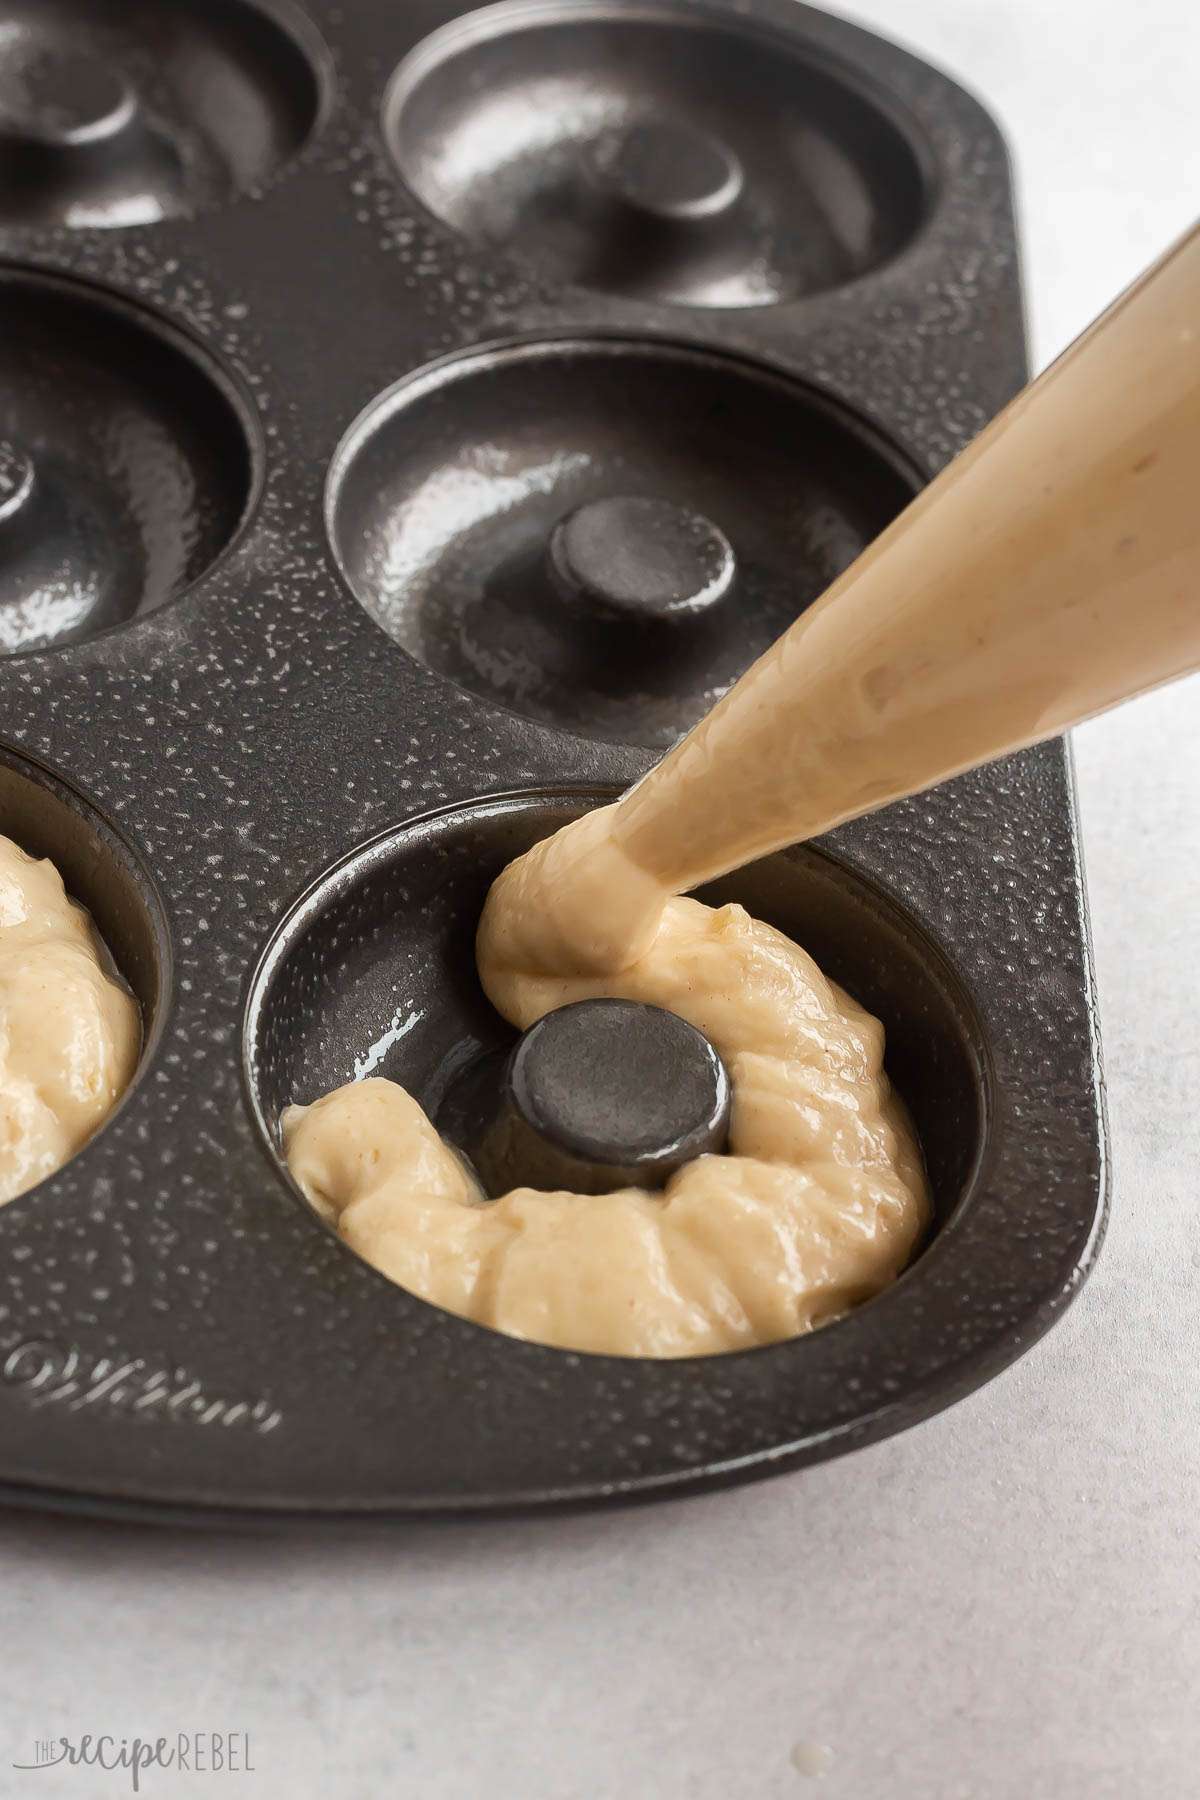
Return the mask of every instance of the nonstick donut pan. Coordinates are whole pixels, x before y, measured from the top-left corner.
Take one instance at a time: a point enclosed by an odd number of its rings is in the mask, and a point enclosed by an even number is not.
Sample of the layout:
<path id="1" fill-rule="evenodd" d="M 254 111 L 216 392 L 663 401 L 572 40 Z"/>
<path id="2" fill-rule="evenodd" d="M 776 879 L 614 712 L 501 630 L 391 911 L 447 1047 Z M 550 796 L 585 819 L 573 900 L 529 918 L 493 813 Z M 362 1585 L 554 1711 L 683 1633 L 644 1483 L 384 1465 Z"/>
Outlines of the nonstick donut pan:
<path id="1" fill-rule="evenodd" d="M 471 936 L 488 882 L 509 857 L 641 773 L 1016 390 L 1025 376 L 1021 297 L 1004 145 L 980 106 L 937 71 L 856 28 L 786 0 L 724 6 L 628 0 L 510 0 L 460 17 L 434 1 L 0 0 L 0 829 L 56 863 L 96 919 L 144 1012 L 145 1048 L 134 1086 L 96 1138 L 56 1176 L 0 1211 L 0 1496 L 13 1502 L 196 1519 L 498 1510 L 701 1488 L 823 1458 L 911 1424 L 985 1381 L 1048 1329 L 1082 1281 L 1102 1236 L 1105 1176 L 1098 1053 L 1069 764 L 1061 743 L 1024 753 L 728 878 L 718 890 L 792 933 L 887 1025 L 890 1072 L 916 1118 L 936 1195 L 938 1225 L 917 1261 L 884 1296 L 806 1338 L 730 1356 L 662 1363 L 571 1354 L 504 1338 L 411 1298 L 345 1250 L 299 1199 L 276 1148 L 279 1109 L 367 1071 L 403 1079 L 431 1107 L 467 1052 L 509 1041 L 474 982 Z"/>

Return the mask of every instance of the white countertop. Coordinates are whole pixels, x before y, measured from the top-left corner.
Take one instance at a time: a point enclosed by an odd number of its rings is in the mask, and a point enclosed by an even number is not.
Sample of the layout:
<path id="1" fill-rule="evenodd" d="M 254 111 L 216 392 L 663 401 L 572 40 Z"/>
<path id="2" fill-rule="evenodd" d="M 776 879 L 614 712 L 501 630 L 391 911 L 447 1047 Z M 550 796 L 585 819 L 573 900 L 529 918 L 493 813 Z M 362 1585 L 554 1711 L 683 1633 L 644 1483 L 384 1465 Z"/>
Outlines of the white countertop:
<path id="1" fill-rule="evenodd" d="M 45 1734 L 247 1732 L 254 1772 L 223 1776 L 146 1772 L 141 1791 L 153 1797 L 243 1792 L 285 1800 L 773 1800 L 1191 1800 L 1200 1790 L 1200 918 L 1200 680 L 1085 728 L 1076 741 L 1111 1106 L 1114 1216 L 1099 1269 L 1061 1326 L 994 1384 L 916 1430 L 832 1464 L 721 1495 L 602 1515 L 298 1538 L 218 1538 L 0 1514 L 0 1796 L 94 1800 L 130 1792 L 128 1774 L 62 1768 L 17 1774 Z M 997 113 L 1016 152 L 1035 360 L 1042 365 L 1191 218 L 1200 189 L 1200 10 L 1192 0 L 861 0 L 856 14 L 963 78 Z"/>

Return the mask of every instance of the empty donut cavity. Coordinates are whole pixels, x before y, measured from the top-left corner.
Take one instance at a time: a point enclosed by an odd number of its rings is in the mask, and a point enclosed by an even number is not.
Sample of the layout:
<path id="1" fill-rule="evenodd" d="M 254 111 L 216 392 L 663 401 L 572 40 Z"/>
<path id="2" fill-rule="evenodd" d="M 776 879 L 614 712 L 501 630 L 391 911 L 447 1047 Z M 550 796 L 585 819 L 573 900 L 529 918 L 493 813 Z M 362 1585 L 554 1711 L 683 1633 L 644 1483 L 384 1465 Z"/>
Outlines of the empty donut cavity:
<path id="1" fill-rule="evenodd" d="M 0 655 L 43 649 L 85 638 L 151 610 L 184 590 L 210 567 L 228 545 L 253 501 L 258 477 L 259 445 L 251 407 L 225 373 L 188 338 L 161 319 L 98 288 L 12 266 L 0 266 Z"/>
<path id="2" fill-rule="evenodd" d="M 310 25 L 288 5 L 255 6 L 246 0 L 187 0 L 164 7 L 149 0 L 0 0 L 0 223 L 109 229 L 149 224 L 223 201 L 258 185 L 298 151 L 317 123 L 325 82 L 326 55 Z"/>
<path id="3" fill-rule="evenodd" d="M 384 104 L 384 131 L 399 175 L 422 204 L 469 240 L 511 252 L 543 277 L 632 297 L 696 307 L 743 308 L 776 304 L 840 286 L 887 262 L 915 232 L 925 212 L 926 186 L 919 135 L 885 98 L 795 40 L 749 19 L 721 19 L 691 8 L 636 4 L 545 5 L 515 0 L 458 19 L 423 41 L 397 69 Z"/>
<path id="4" fill-rule="evenodd" d="M 909 461 L 866 423 L 807 386 L 735 357 L 654 340 L 564 338 L 487 347 L 433 364 L 384 393 L 352 426 L 334 458 L 327 488 L 327 526 L 347 584 L 376 622 L 413 656 L 474 694 L 524 716 L 586 736 L 662 749 L 687 730 L 909 501 L 922 479 Z"/>

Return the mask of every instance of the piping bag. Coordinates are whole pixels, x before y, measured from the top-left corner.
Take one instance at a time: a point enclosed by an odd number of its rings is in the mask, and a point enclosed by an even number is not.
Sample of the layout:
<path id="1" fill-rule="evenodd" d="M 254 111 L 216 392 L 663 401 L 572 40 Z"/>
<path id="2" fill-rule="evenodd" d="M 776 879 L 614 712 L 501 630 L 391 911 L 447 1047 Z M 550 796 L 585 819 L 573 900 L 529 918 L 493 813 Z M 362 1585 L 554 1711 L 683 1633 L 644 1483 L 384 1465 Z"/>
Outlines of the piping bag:
<path id="1" fill-rule="evenodd" d="M 617 801 L 574 821 L 505 869 L 491 889 L 477 937 L 481 977 L 498 968 L 566 974 L 611 972 L 632 965 L 652 943 L 666 901 L 764 854 L 817 835 L 994 758 L 1052 736 L 1124 700 L 1200 667 L 1200 230 L 1198 225 L 1135 283 L 940 474 L 658 764 Z"/>

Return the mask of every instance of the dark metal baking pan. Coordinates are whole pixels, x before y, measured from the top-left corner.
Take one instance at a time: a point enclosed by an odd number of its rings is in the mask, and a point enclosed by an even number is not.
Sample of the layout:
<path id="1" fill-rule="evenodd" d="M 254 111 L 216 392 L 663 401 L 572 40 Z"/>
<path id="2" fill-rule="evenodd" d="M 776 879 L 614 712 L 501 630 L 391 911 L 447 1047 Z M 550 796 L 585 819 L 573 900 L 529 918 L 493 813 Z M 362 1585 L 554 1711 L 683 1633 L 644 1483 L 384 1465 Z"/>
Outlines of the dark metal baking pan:
<path id="1" fill-rule="evenodd" d="M 724 1357 L 664 1363 L 569 1354 L 500 1337 L 406 1295 L 346 1251 L 297 1197 L 273 1147 L 277 1109 L 367 1065 L 432 1095 L 463 1044 L 500 1041 L 471 974 L 469 932 L 489 876 L 522 844 L 630 779 L 1017 389 L 1026 368 L 1005 150 L 980 106 L 932 68 L 850 25 L 784 0 L 738 5 L 506 4 L 462 20 L 432 3 L 198 8 L 62 4 L 37 15 L 105 32 L 94 54 L 198 177 L 141 223 L 69 224 L 61 195 L 98 177 L 61 145 L 53 203 L 31 199 L 27 125 L 0 130 L 0 296 L 39 345 L 36 381 L 0 360 L 0 421 L 16 535 L 0 520 L 0 609 L 45 579 L 23 468 L 109 553 L 105 608 L 0 660 L 0 829 L 55 859 L 99 922 L 146 1015 L 146 1047 L 136 1083 L 94 1142 L 53 1178 L 0 1211 L 0 1494 L 9 1501 L 178 1518 L 371 1515 L 506 1509 L 696 1489 L 818 1459 L 908 1425 L 988 1379 L 1052 1324 L 1085 1275 L 1102 1234 L 1105 1176 L 1095 1020 L 1069 766 L 1061 744 L 1027 752 L 732 877 L 720 887 L 794 933 L 887 1023 L 891 1072 L 918 1120 L 937 1199 L 937 1228 L 914 1266 L 883 1296 L 808 1338 Z M 689 625 L 561 613 L 546 549 L 562 514 L 649 491 L 729 544 L 735 570 L 720 616 Z M 187 162 L 200 70 L 216 68 L 244 102 Z M 100 428 L 114 392 L 140 453 L 121 460 Z M 58 122 L 114 112 L 69 84 L 56 96 Z M 61 383 L 45 335 L 64 316 L 96 327 L 62 332 Z M 543 102 L 544 156 L 532 153 L 530 109 Z"/>

